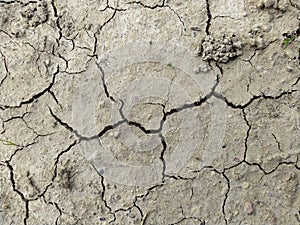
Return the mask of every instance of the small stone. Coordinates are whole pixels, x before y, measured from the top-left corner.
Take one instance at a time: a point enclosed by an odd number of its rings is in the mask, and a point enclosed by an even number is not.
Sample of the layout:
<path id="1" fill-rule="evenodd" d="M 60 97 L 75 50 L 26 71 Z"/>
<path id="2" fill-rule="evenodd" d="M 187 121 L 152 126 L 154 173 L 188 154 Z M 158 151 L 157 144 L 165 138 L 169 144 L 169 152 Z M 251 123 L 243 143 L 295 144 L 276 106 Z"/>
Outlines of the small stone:
<path id="1" fill-rule="evenodd" d="M 244 208 L 245 212 L 249 215 L 252 215 L 254 211 L 254 209 L 251 203 L 250 202 L 246 202 L 244 206 Z"/>
<path id="2" fill-rule="evenodd" d="M 216 62 L 220 62 L 219 61 L 220 58 L 216 56 L 214 56 L 213 58 Z"/>
<path id="3" fill-rule="evenodd" d="M 242 47 L 242 43 L 240 41 L 236 41 L 238 42 L 233 43 L 233 46 L 239 49 L 243 48 Z"/>
<path id="4" fill-rule="evenodd" d="M 204 49 L 205 52 L 211 52 L 213 50 L 213 46 L 211 45 L 210 45 L 205 48 Z"/>
<path id="5" fill-rule="evenodd" d="M 201 70 L 200 69 L 199 67 L 198 67 L 194 69 L 194 73 L 197 74 L 199 74 Z"/>
<path id="6" fill-rule="evenodd" d="M 230 52 L 231 51 L 232 47 L 231 45 L 226 45 L 226 52 Z"/>
<path id="7" fill-rule="evenodd" d="M 230 44 L 230 40 L 228 38 L 224 38 L 223 41 L 224 44 Z"/>
<path id="8" fill-rule="evenodd" d="M 198 73 L 203 72 L 205 73 L 209 71 L 210 70 L 209 66 L 205 64 L 203 64 L 199 65 L 196 69 L 195 67 L 194 72 L 196 74 L 200 74 Z"/>
<path id="9" fill-rule="evenodd" d="M 239 56 L 241 56 L 243 54 L 242 51 L 238 50 L 240 51 L 237 51 L 236 55 Z"/>
<path id="10" fill-rule="evenodd" d="M 263 1 L 264 7 L 269 8 L 271 8 L 273 5 L 274 7 L 275 1 L 276 0 L 265 0 Z"/>
<path id="11" fill-rule="evenodd" d="M 203 64 L 199 66 L 200 71 L 203 72 L 207 72 L 211 69 L 207 66 L 209 65 Z"/>
<path id="12" fill-rule="evenodd" d="M 233 161 L 238 163 L 242 161 L 237 157 L 234 157 Z"/>
<path id="13" fill-rule="evenodd" d="M 227 62 L 229 61 L 229 57 L 228 56 L 224 56 L 223 59 L 226 63 Z"/>
<path id="14" fill-rule="evenodd" d="M 248 182 L 243 182 L 242 185 L 243 190 L 244 189 L 248 189 L 250 185 Z"/>

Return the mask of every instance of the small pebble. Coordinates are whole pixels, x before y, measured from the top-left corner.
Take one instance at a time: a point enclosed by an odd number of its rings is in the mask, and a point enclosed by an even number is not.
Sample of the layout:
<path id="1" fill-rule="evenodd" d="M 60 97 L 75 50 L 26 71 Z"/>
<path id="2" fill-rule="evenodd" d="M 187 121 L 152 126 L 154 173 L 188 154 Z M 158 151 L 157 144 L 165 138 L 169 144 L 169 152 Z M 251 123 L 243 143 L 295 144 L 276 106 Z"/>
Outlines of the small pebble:
<path id="1" fill-rule="evenodd" d="M 208 72 L 210 69 L 208 65 L 204 64 L 203 64 L 199 66 L 200 71 L 203 72 Z"/>
<path id="2" fill-rule="evenodd" d="M 249 184 L 248 182 L 243 182 L 242 187 L 244 189 L 248 189 L 250 185 Z"/>
<path id="3" fill-rule="evenodd" d="M 194 69 L 194 73 L 197 74 L 201 73 L 200 72 L 200 68 L 198 67 Z"/>
<path id="4" fill-rule="evenodd" d="M 254 209 L 251 203 L 250 202 L 246 202 L 244 206 L 244 208 L 245 212 L 249 215 L 252 215 L 254 211 Z"/>
<path id="5" fill-rule="evenodd" d="M 234 157 L 233 161 L 238 163 L 242 161 L 237 157 Z"/>

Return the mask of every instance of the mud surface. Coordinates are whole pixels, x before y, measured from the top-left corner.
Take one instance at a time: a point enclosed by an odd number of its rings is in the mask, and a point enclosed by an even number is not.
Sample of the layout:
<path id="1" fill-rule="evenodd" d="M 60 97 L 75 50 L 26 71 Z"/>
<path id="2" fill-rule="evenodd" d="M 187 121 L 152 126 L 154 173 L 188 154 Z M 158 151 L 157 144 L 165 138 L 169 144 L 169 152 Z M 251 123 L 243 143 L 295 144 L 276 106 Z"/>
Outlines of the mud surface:
<path id="1" fill-rule="evenodd" d="M 267 225 L 300 224 L 300 94 L 300 0 L 164 0 L 160 1 L 94 0 L 44 0 L 40 1 L 4 0 L 0 2 L 0 140 L 0 225 L 79 225 L 83 224 L 140 225 L 172 224 L 189 225 L 263 224 Z"/>

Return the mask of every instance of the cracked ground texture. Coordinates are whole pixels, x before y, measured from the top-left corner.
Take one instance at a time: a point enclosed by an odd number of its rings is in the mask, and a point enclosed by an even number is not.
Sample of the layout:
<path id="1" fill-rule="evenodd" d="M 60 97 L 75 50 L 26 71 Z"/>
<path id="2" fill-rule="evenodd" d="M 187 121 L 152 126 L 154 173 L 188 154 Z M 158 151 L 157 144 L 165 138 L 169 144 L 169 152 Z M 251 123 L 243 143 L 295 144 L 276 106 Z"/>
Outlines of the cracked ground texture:
<path id="1" fill-rule="evenodd" d="M 0 0 L 0 217 L 0 225 L 79 225 L 83 224 L 142 225 L 170 224 L 191 225 L 261 224 L 265 225 L 300 224 L 300 45 L 300 2 L 296 0 L 143 0 L 139 1 L 121 0 L 39 0 L 35 1 L 19 0 Z M 163 59 L 138 61 L 138 57 L 143 48 L 114 55 L 108 60 L 102 58 L 107 52 L 142 41 L 152 46 L 159 42 L 160 49 L 164 49 L 166 43 L 171 43 L 191 53 L 199 66 L 195 69 L 192 61 L 176 61 L 176 51 L 170 52 L 169 63 Z M 242 44 L 242 55 L 223 63 L 213 59 L 202 61 L 202 44 L 208 35 L 219 39 L 225 34 L 238 39 Z M 137 184 L 124 173 L 110 173 L 100 167 L 105 163 L 99 160 L 103 154 L 101 147 L 92 154 L 83 147 L 98 141 L 108 149 L 116 160 L 132 167 L 154 164 L 156 169 L 141 170 L 141 184 Z M 220 105 L 218 113 L 226 116 L 225 130 L 219 130 L 212 121 L 222 122 L 215 118 L 213 108 Z M 199 76 L 201 82 L 209 77 L 213 82 L 201 86 L 192 77 Z M 216 152 L 207 147 L 220 140 L 221 144 Z M 143 97 L 127 97 L 135 90 L 141 90 Z M 85 107 L 93 102 L 94 118 L 89 117 L 89 110 Z M 74 112 L 80 112 L 87 117 L 74 118 Z M 213 157 L 210 161 L 203 156 L 212 151 Z M 157 94 L 147 93 L 156 85 Z M 292 40 L 285 46 L 286 34 Z M 126 66 L 113 70 L 118 63 Z M 189 69 L 193 71 L 193 76 L 186 76 Z M 178 92 L 181 88 L 185 89 L 184 95 Z M 93 119 L 93 130 L 88 126 Z M 79 101 L 87 103 L 77 107 Z M 180 151 L 176 151 L 176 146 L 181 146 Z M 110 65 L 110 60 L 118 62 Z M 156 182 L 146 182 L 153 178 Z M 160 78 L 158 83 L 151 82 Z"/>

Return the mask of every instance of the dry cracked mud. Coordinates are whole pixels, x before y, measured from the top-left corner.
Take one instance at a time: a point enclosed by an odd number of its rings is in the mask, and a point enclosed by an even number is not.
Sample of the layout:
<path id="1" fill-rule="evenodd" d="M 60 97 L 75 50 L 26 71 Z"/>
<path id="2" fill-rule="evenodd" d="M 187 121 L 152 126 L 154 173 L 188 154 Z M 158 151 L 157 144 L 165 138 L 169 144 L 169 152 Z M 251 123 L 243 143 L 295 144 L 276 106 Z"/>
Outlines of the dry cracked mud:
<path id="1" fill-rule="evenodd" d="M 92 224 L 131 225 L 265 225 L 300 224 L 300 23 L 300 0 L 137 0 L 0 0 L 0 209 L 0 225 L 88 225 Z"/>

